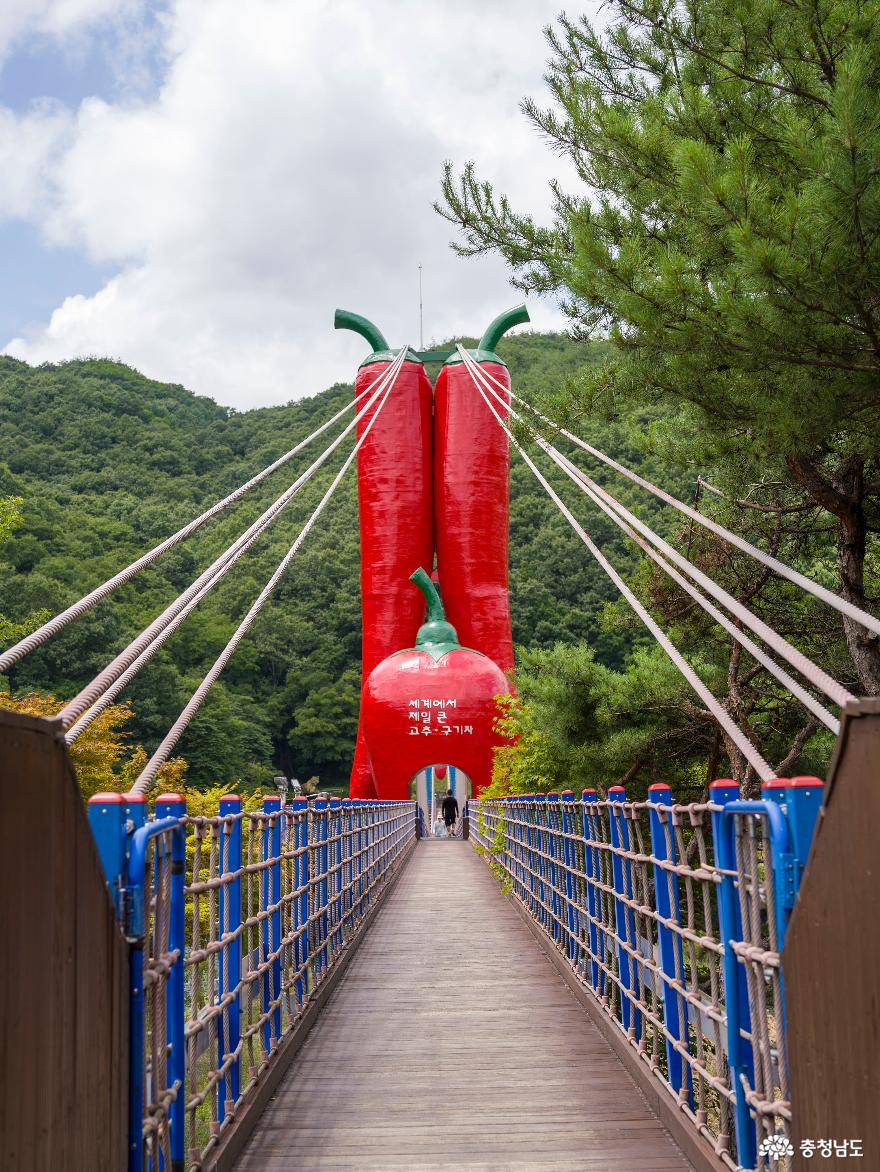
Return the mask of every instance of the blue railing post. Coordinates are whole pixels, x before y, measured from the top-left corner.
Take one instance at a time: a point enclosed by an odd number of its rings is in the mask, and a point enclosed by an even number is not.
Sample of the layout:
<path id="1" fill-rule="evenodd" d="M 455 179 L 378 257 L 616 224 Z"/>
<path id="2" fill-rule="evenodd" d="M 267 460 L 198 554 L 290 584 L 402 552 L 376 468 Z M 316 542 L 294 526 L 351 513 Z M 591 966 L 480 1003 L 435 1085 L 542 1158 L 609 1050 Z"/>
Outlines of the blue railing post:
<path id="1" fill-rule="evenodd" d="M 550 791 L 547 795 L 547 839 L 546 846 L 548 857 L 548 876 L 550 885 L 551 925 L 554 943 L 560 945 L 562 934 L 560 909 L 561 899 L 557 861 L 558 853 L 558 836 L 557 832 L 560 828 L 560 810 L 559 805 L 560 797 L 558 791 Z"/>
<path id="2" fill-rule="evenodd" d="M 298 974 L 295 985 L 298 1004 L 302 1005 L 309 991 L 307 966 L 309 957 L 308 944 L 309 894 L 308 827 L 308 800 L 300 797 L 291 802 L 291 812 L 294 822 L 294 847 L 296 854 L 294 865 L 294 881 L 297 893 L 293 902 L 294 929 L 296 936 L 294 955 L 296 969 Z"/>
<path id="3" fill-rule="evenodd" d="M 352 884 L 352 819 L 351 800 L 347 798 L 341 798 L 341 804 L 340 825 L 341 829 L 341 856 L 343 864 L 341 872 L 341 888 L 342 892 L 341 909 L 342 940 L 344 945 L 347 935 L 351 930 L 350 920 L 351 916 L 353 891 Z"/>
<path id="4" fill-rule="evenodd" d="M 571 810 L 574 798 L 572 790 L 564 790 L 561 795 L 561 804 L 563 843 L 563 853 L 565 876 L 566 903 L 568 931 L 568 953 L 570 962 L 576 965 L 579 940 L 579 927 L 576 909 L 576 882 L 575 878 L 576 854 L 571 837 L 573 831 Z"/>
<path id="5" fill-rule="evenodd" d="M 358 921 L 362 915 L 363 887 L 362 873 L 363 869 L 363 847 L 364 843 L 363 820 L 364 814 L 363 799 L 353 799 L 353 809 L 352 813 L 353 823 L 353 847 L 355 854 L 354 879 L 354 890 L 356 902 L 356 913 L 353 923 Z"/>
<path id="6" fill-rule="evenodd" d="M 317 799 L 314 804 L 314 812 L 318 816 L 317 829 L 317 855 L 319 880 L 317 886 L 317 910 L 318 944 L 316 961 L 319 975 L 322 976 L 327 966 L 327 923 L 328 885 L 327 881 L 328 865 L 328 850 L 327 846 L 328 828 L 328 804 L 326 799 Z"/>
<path id="7" fill-rule="evenodd" d="M 601 967 L 599 920 L 601 901 L 596 884 L 600 877 L 598 847 L 585 844 L 585 864 L 587 907 L 589 919 L 588 935 L 590 956 L 590 979 L 593 989 L 600 995 L 604 994 L 604 973 Z M 583 831 L 585 840 L 596 840 L 598 836 L 598 801 L 596 789 L 589 788 L 582 791 L 582 809 Z"/>
<path id="8" fill-rule="evenodd" d="M 508 816 L 512 823 L 513 851 L 513 861 L 512 866 L 514 890 L 525 902 L 524 875 L 522 864 L 522 828 L 521 824 L 523 816 L 522 805 L 520 799 L 514 799 L 507 804 L 509 812 Z"/>
<path id="9" fill-rule="evenodd" d="M 791 779 L 775 779 L 765 782 L 762 787 L 762 799 L 776 804 L 785 818 L 788 826 L 791 850 L 785 853 L 774 850 L 773 861 L 774 890 L 776 917 L 777 944 L 781 952 L 789 917 L 794 905 L 809 853 L 816 824 L 823 799 L 824 783 L 816 777 L 799 777 Z"/>
<path id="10" fill-rule="evenodd" d="M 652 806 L 650 810 L 650 830 L 653 856 L 657 861 L 653 866 L 656 903 L 658 915 L 658 937 L 661 969 L 663 976 L 662 989 L 665 1026 L 672 1039 L 688 1048 L 688 1022 L 686 1001 L 669 983 L 673 980 L 684 986 L 684 963 L 681 937 L 661 921 L 671 919 L 680 924 L 677 879 L 657 863 L 676 861 L 670 812 L 663 815 L 657 806 L 671 807 L 673 803 L 671 789 L 665 782 L 649 786 L 648 799 Z M 666 1050 L 670 1084 L 680 1097 L 684 1096 L 689 1104 L 692 1102 L 690 1068 L 667 1036 Z"/>
<path id="11" fill-rule="evenodd" d="M 619 851 L 630 850 L 630 834 L 623 806 L 627 799 L 625 788 L 619 785 L 608 789 L 610 831 L 612 851 L 612 871 L 615 894 L 615 925 L 618 938 L 617 949 L 619 970 L 622 988 L 621 1007 L 621 1018 L 624 1028 L 638 1040 L 641 1035 L 641 1017 L 633 996 L 637 982 L 637 959 L 626 949 L 628 944 L 634 953 L 640 945 L 636 937 L 633 909 L 625 902 L 633 898 L 632 874 L 630 861 L 621 857 Z"/>
<path id="12" fill-rule="evenodd" d="M 99 855 L 106 881 L 118 916 L 122 914 L 121 894 L 126 854 L 126 800 L 120 793 L 102 792 L 93 795 L 89 800 L 87 809 L 89 822 Z"/>
<path id="13" fill-rule="evenodd" d="M 526 852 L 528 863 L 530 898 L 530 911 L 534 918 L 539 919 L 538 899 L 540 888 L 540 882 L 538 866 L 535 850 L 535 846 L 537 837 L 536 795 L 530 794 L 525 796 L 523 800 L 524 804 L 523 817 L 526 824 L 525 830 Z"/>
<path id="14" fill-rule="evenodd" d="M 225 942 L 218 955 L 219 994 L 222 999 L 232 994 L 232 1001 L 221 1014 L 218 1031 L 222 1064 L 239 1046 L 241 1035 L 241 993 L 240 988 L 242 963 L 242 882 L 240 874 L 228 880 L 220 890 L 218 904 L 218 923 L 220 940 Z M 238 795 L 228 794 L 220 799 L 218 811 L 221 820 L 219 839 L 219 871 L 222 878 L 242 870 L 242 839 L 241 800 Z M 240 1096 L 241 1055 L 232 1064 L 228 1074 L 217 1086 L 217 1119 L 222 1123 L 228 1111 L 232 1111 Z M 229 1090 L 228 1102 L 226 1096 L 227 1085 Z"/>
<path id="15" fill-rule="evenodd" d="M 718 892 L 719 932 L 723 948 L 723 973 L 727 1027 L 728 1056 L 734 1093 L 734 1117 L 738 1164 L 744 1169 L 754 1169 L 757 1157 L 756 1128 L 750 1114 L 744 1081 L 752 1086 L 754 1077 L 753 1053 L 750 1043 L 740 1035 L 742 1031 L 750 1032 L 750 1019 L 745 971 L 738 963 L 731 942 L 742 939 L 741 916 L 733 877 L 729 874 L 722 877 Z M 716 866 L 724 872 L 736 873 L 736 861 L 733 837 L 724 833 L 724 811 L 713 811 L 711 816 Z M 723 807 L 739 799 L 739 785 L 730 780 L 716 780 L 710 784 L 710 797 L 713 804 Z"/>
<path id="16" fill-rule="evenodd" d="M 546 929 L 549 922 L 546 897 L 547 878 L 546 853 L 546 845 L 544 828 L 546 820 L 546 806 L 547 794 L 535 793 L 534 798 L 535 858 L 538 877 L 538 890 L 540 923 Z"/>
<path id="17" fill-rule="evenodd" d="M 270 912 L 262 922 L 265 959 L 272 958 L 263 976 L 263 1014 L 271 1014 L 264 1023 L 264 1047 L 267 1054 L 273 1049 L 273 1036 L 276 1044 L 281 1034 L 281 960 L 280 956 L 281 922 L 280 900 L 281 886 L 281 797 L 271 796 L 263 799 L 263 811 L 265 818 L 262 840 L 262 861 L 269 864 L 263 886 L 265 905 L 261 910 Z M 275 1000 L 278 1005 L 270 1009 Z"/>
<path id="18" fill-rule="evenodd" d="M 795 877 L 795 896 L 806 866 L 824 796 L 824 782 L 816 777 L 800 776 L 791 779 L 788 787 L 787 816 L 796 868 Z"/>
<path id="19" fill-rule="evenodd" d="M 145 796 L 141 794 L 128 793 L 123 796 L 125 804 L 124 809 L 126 840 L 126 858 L 131 841 L 131 837 L 136 830 L 146 824 L 148 813 L 147 800 Z"/>
<path id="20" fill-rule="evenodd" d="M 169 1084 L 178 1088 L 169 1109 L 170 1141 L 173 1172 L 183 1172 L 185 1155 L 185 1081 L 186 1077 L 185 1038 L 184 960 L 185 950 L 185 890 L 186 872 L 185 837 L 182 829 L 171 838 L 171 855 L 169 941 L 170 952 L 178 954 L 168 976 L 166 1033 L 170 1052 L 168 1060 Z M 187 811 L 185 797 L 168 793 L 159 796 L 155 803 L 156 820 L 169 817 L 183 818 Z"/>
<path id="21" fill-rule="evenodd" d="M 176 840 L 171 852 L 171 862 L 185 856 L 185 839 L 178 819 L 175 815 L 156 819 L 138 828 L 130 837 L 125 874 L 124 929 L 129 948 L 129 1091 L 128 1172 L 143 1172 L 143 1135 L 145 1019 L 143 972 L 149 896 L 144 890 L 147 859 L 151 838 L 171 832 Z M 180 1037 L 183 1031 L 183 950 L 171 970 L 179 983 L 175 990 L 170 985 L 167 1006 L 169 1018 L 174 1004 L 179 1005 Z M 172 1085 L 183 1067 L 182 1042 L 167 1063 Z M 182 1151 L 182 1125 L 172 1132 L 172 1153 Z M 175 937 L 183 940 L 177 919 L 173 927 L 169 919 L 169 946 Z M 182 907 L 183 884 L 170 884 L 171 898 L 176 894 Z M 182 1111 L 185 1087 L 181 1084 L 178 1094 Z M 165 799 L 182 801 L 179 796 L 168 794 Z"/>
<path id="22" fill-rule="evenodd" d="M 335 955 L 341 945 L 341 892 L 342 876 L 341 799 L 334 796 L 329 799 L 328 836 L 330 842 L 328 855 L 330 872 L 329 885 L 329 923 L 331 934 L 331 957 Z"/>

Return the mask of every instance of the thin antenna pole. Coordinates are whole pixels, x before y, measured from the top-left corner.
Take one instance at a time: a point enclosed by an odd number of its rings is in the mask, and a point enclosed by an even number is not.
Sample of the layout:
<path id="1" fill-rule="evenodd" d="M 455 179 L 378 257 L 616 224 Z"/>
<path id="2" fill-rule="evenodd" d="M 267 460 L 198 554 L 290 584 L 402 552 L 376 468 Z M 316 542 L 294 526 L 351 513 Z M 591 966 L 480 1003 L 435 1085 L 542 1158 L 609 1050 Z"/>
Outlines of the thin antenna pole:
<path id="1" fill-rule="evenodd" d="M 419 311 L 420 349 L 424 351 L 423 324 L 423 308 L 422 285 L 422 264 L 418 264 L 419 280 Z"/>

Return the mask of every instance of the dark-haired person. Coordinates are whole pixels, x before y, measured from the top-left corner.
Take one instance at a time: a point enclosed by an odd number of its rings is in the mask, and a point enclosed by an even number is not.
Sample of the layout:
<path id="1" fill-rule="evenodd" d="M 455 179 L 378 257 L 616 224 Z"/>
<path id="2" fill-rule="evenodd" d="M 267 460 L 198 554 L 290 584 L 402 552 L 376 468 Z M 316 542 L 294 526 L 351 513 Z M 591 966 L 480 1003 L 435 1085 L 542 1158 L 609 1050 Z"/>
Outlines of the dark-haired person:
<path id="1" fill-rule="evenodd" d="M 447 833 L 451 838 L 454 834 L 454 828 L 458 817 L 459 811 L 458 803 L 453 795 L 451 790 L 448 789 L 442 803 L 442 809 L 443 819 Z"/>

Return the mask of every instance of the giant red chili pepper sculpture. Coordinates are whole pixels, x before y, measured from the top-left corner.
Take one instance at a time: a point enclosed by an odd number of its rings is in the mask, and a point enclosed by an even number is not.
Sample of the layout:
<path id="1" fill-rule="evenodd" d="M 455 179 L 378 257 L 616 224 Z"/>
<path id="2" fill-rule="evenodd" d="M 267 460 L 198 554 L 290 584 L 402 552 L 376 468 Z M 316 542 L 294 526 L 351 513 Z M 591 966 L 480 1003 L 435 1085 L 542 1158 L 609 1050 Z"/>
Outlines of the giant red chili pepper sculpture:
<path id="1" fill-rule="evenodd" d="M 421 567 L 410 577 L 427 600 L 427 617 L 417 634 L 414 647 L 392 654 L 371 671 L 365 682 L 362 699 L 362 721 L 366 744 L 380 799 L 407 799 L 410 779 L 420 770 L 440 761 L 454 764 L 471 778 L 475 795 L 490 782 L 494 748 L 505 743 L 494 727 L 496 716 L 495 697 L 510 690 L 502 669 L 484 654 L 461 646 L 455 628 L 446 621 L 443 604 L 428 574 Z"/>
<path id="2" fill-rule="evenodd" d="M 362 634 L 362 679 L 366 679 L 373 668 L 388 654 L 413 642 L 421 617 L 421 601 L 406 580 L 418 566 L 433 565 L 432 459 L 432 389 L 421 361 L 406 360 L 376 422 L 358 454 L 358 493 L 361 551 Z M 363 335 L 374 349 L 360 367 L 354 387 L 357 395 L 377 379 L 396 356 L 379 330 L 364 317 L 337 309 L 334 327 L 351 329 Z M 375 797 L 360 724 L 349 791 L 352 797 Z M 358 435 L 362 434 L 379 402 L 358 423 Z"/>
<path id="3" fill-rule="evenodd" d="M 446 611 L 464 643 L 488 655 L 507 673 L 513 672 L 513 652 L 508 595 L 509 440 L 476 387 L 459 354 L 452 354 L 440 372 L 435 389 L 434 448 L 434 503 L 436 519 L 437 564 Z M 509 388 L 510 380 L 507 367 L 494 351 L 500 337 L 512 326 L 530 320 L 524 304 L 499 315 L 488 328 L 473 356 L 486 373 Z"/>

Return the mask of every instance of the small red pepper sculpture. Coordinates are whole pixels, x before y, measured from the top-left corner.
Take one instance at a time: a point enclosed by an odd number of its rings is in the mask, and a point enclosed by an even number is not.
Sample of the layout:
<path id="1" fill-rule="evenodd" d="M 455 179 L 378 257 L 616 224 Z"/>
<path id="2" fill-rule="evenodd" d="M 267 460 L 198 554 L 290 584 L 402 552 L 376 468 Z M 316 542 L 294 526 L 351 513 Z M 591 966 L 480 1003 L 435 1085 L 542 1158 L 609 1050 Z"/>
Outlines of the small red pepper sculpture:
<path id="1" fill-rule="evenodd" d="M 455 629 L 446 620 L 443 604 L 428 574 L 420 567 L 410 578 L 426 597 L 427 619 L 419 629 L 414 648 L 394 653 L 374 668 L 365 682 L 362 700 L 362 727 L 379 798 L 405 800 L 409 795 L 409 782 L 417 772 L 439 761 L 454 765 L 471 778 L 475 795 L 491 781 L 493 751 L 505 741 L 495 730 L 496 696 L 510 691 L 504 672 L 486 655 L 460 646 Z"/>

